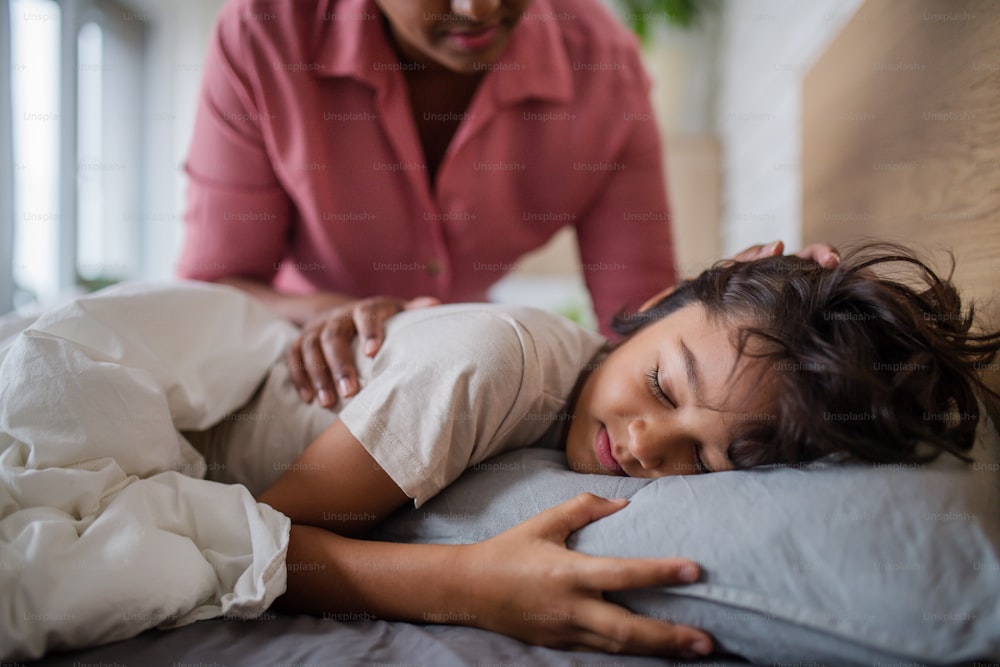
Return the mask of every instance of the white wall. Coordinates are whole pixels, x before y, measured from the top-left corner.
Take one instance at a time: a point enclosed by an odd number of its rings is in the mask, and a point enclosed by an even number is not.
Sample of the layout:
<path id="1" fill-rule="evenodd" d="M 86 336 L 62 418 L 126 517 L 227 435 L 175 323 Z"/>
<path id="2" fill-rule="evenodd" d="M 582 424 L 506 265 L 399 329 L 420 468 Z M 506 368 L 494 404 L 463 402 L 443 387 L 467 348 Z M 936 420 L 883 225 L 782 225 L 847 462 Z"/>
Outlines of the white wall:
<path id="1" fill-rule="evenodd" d="M 137 222 L 143 228 L 141 274 L 142 279 L 162 279 L 172 277 L 183 234 L 182 220 L 187 180 L 181 168 L 189 149 L 205 53 L 212 25 L 225 0 L 173 0 L 168 3 L 155 0 L 120 0 L 142 19 L 147 28 L 148 51 L 145 66 L 145 84 L 144 133 L 147 139 L 144 158 L 146 170 L 142 211 Z"/>
<path id="2" fill-rule="evenodd" d="M 805 73 L 863 0 L 727 0 L 723 3 L 719 41 L 720 48 L 715 111 L 716 131 L 723 145 L 723 209 L 722 232 L 723 254 L 730 254 L 754 243 L 782 239 L 790 250 L 800 246 L 801 176 L 801 83 Z"/>

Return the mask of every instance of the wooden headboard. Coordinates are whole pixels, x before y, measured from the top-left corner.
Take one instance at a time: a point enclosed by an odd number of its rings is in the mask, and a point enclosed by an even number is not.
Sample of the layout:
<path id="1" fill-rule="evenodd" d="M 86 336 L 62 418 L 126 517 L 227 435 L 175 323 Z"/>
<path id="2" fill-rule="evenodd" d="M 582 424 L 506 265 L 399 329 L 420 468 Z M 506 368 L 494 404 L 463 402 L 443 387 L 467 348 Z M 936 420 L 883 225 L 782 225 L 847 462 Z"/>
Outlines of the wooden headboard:
<path id="1" fill-rule="evenodd" d="M 959 263 L 955 278 L 968 294 L 985 303 L 1000 289 L 1000 4 L 994 0 L 867 0 L 805 77 L 803 96 L 803 241 L 845 242 L 860 235 L 889 237 L 933 249 L 952 249 Z M 1000 313 L 1000 297 L 990 308 L 993 315 Z"/>
<path id="2" fill-rule="evenodd" d="M 903 242 L 929 254 L 941 271 L 948 268 L 943 250 L 952 250 L 957 262 L 955 280 L 965 297 L 975 299 L 985 322 L 1000 329 L 1000 3 L 995 0 L 866 0 L 806 76 L 803 87 L 802 221 L 803 243 L 824 241 L 842 245 L 866 236 Z M 1000 388 L 1000 373 L 991 373 L 990 383 Z"/>

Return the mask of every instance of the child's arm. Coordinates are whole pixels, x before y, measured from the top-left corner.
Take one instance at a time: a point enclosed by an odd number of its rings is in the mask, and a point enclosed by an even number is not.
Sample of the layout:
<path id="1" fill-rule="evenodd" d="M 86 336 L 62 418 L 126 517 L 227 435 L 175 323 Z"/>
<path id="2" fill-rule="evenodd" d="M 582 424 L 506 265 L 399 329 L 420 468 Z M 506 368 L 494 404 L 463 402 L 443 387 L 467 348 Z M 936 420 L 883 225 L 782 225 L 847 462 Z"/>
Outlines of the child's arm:
<path id="1" fill-rule="evenodd" d="M 551 509 L 494 538 L 472 545 L 423 545 L 370 542 L 344 537 L 372 526 L 409 500 L 339 420 L 304 451 L 298 462 L 258 499 L 291 517 L 293 523 L 287 559 L 288 589 L 276 604 L 285 610 L 336 615 L 367 613 L 386 619 L 468 625 L 496 631 L 532 643 L 557 647 L 646 654 L 686 654 L 698 640 L 710 647 L 709 636 L 697 630 L 642 617 L 602 599 L 603 592 L 637 587 L 688 583 L 697 577 L 696 565 L 682 559 L 611 559 L 586 556 L 565 549 L 565 538 L 572 532 L 623 507 L 623 503 L 585 495 Z M 682 566 L 691 566 L 694 577 L 684 577 Z"/>
<path id="2" fill-rule="evenodd" d="M 290 518 L 293 524 L 324 528 L 347 536 L 360 534 L 380 522 L 410 499 L 376 462 L 364 447 L 350 432 L 341 420 L 337 420 L 307 447 L 293 465 L 270 487 L 257 500 L 270 505 Z"/>

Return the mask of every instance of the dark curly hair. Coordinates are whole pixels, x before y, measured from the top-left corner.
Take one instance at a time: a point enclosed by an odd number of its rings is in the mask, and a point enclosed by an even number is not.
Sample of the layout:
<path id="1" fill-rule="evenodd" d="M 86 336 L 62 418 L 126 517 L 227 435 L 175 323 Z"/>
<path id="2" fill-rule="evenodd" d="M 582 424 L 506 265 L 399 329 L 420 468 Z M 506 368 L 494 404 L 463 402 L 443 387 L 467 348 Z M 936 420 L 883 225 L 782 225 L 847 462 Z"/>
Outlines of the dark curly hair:
<path id="1" fill-rule="evenodd" d="M 878 243 L 854 248 L 833 270 L 793 256 L 779 256 L 748 262 L 721 262 L 679 286 L 648 309 L 635 314 L 618 313 L 611 326 L 620 334 L 629 334 L 689 304 L 700 303 L 712 317 L 738 322 L 736 346 L 740 354 L 765 360 L 777 403 L 777 415 L 746 425 L 727 453 L 737 469 L 766 464 L 808 462 L 834 453 L 878 463 L 914 463 L 931 461 L 944 451 L 967 461 L 979 419 L 976 389 L 997 396 L 981 380 L 976 370 L 991 362 L 1000 348 L 1000 332 L 975 332 L 973 306 L 964 311 L 959 294 L 948 278 L 941 278 L 910 250 L 896 244 Z"/>

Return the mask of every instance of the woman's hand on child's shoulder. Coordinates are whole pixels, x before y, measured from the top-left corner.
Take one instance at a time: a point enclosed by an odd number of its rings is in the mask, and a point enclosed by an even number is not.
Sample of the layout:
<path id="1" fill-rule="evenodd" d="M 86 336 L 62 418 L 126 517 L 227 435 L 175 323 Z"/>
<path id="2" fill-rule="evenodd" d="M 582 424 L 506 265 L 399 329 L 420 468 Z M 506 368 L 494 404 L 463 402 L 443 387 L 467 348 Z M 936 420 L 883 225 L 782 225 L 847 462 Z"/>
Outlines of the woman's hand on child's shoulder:
<path id="1" fill-rule="evenodd" d="M 374 357 L 384 340 L 386 321 L 401 311 L 438 305 L 440 301 L 433 297 L 421 297 L 409 300 L 389 297 L 372 297 L 340 305 L 320 314 L 305 324 L 299 337 L 290 348 L 286 356 L 290 376 L 302 399 L 308 403 L 315 399 L 325 408 L 334 408 L 339 399 L 351 397 L 360 390 L 352 345 L 355 338 L 360 338 L 364 355 Z"/>
<path id="2" fill-rule="evenodd" d="M 794 254 L 800 258 L 814 261 L 826 268 L 834 268 L 840 263 L 840 256 L 837 250 L 832 245 L 825 243 L 814 243 L 806 246 Z M 766 245 L 754 245 L 734 255 L 732 259 L 739 262 L 746 262 L 782 254 L 784 250 L 784 245 L 782 241 L 776 241 Z"/>
<path id="3" fill-rule="evenodd" d="M 637 614 L 603 599 L 603 593 L 643 587 L 686 584 L 698 580 L 698 565 L 686 559 L 641 559 L 594 557 L 567 550 L 565 540 L 573 532 L 626 506 L 625 500 L 609 500 L 590 494 L 584 494 L 549 509 L 490 540 L 464 546 L 458 560 L 458 576 L 466 577 L 473 606 L 471 624 L 531 643 L 561 649 L 647 655 L 668 655 L 691 658 L 711 652 L 711 636 L 690 626 L 676 625 Z"/>

